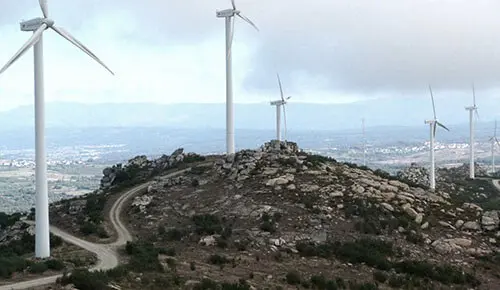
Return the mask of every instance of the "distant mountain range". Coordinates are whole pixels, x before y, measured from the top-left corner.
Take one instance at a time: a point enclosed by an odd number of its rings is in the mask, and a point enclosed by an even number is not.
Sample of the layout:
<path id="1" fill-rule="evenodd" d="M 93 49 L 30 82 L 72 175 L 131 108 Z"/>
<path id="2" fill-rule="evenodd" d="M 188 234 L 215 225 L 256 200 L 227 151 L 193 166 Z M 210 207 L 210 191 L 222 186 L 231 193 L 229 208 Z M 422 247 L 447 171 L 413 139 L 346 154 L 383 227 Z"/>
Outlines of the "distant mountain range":
<path id="1" fill-rule="evenodd" d="M 47 143 L 48 147 L 107 144 L 126 144 L 128 150 L 153 154 L 160 152 L 167 152 L 181 146 L 197 152 L 223 152 L 225 147 L 225 104 L 183 104 L 163 105 L 142 103 L 138 104 L 102 104 L 48 103 L 47 108 Z M 429 140 L 429 127 L 422 121 L 433 114 L 422 114 L 422 107 L 429 106 L 420 102 L 395 103 L 402 109 L 396 109 L 393 103 L 391 112 L 379 111 L 378 107 L 384 107 L 385 100 L 338 105 L 323 104 L 290 103 L 287 113 L 288 119 L 288 140 L 297 141 L 302 148 L 322 148 L 358 146 L 361 142 L 361 115 L 367 118 L 366 138 L 369 144 L 380 146 L 410 146 Z M 275 137 L 275 109 L 268 104 L 261 104 L 237 104 L 235 109 L 236 113 L 236 149 L 253 148 Z M 25 106 L 0 113 L 0 149 L 34 148 L 33 115 L 33 106 Z M 440 118 L 450 127 L 451 133 L 441 130 L 438 134 L 437 141 L 454 142 L 467 142 L 469 134 L 467 120 L 467 112 L 463 109 L 455 114 Z M 477 127 L 477 140 L 482 143 L 492 134 L 493 122 L 482 121 L 491 117 L 496 106 L 492 105 L 480 111 L 482 117 Z"/>
<path id="2" fill-rule="evenodd" d="M 155 127 L 186 128 L 225 128 L 225 104 L 172 104 L 166 105 L 147 103 L 118 103 L 88 104 L 55 102 L 46 104 L 46 124 L 47 128 L 58 127 L 136 127 L 140 126 Z M 290 102 L 287 107 L 287 121 L 289 130 L 360 130 L 362 117 L 366 118 L 366 127 L 372 127 L 386 126 L 390 127 L 403 126 L 420 127 L 424 130 L 424 119 L 432 117 L 432 110 L 428 101 L 423 98 L 395 98 L 391 99 L 371 100 L 347 104 L 319 104 Z M 275 125 L 275 109 L 267 103 L 257 104 L 235 104 L 235 128 L 240 129 L 253 129 L 262 130 L 273 129 Z M 22 106 L 8 111 L 0 112 L 1 131 L 29 127 L 33 127 L 34 106 Z M 468 116 L 461 101 L 447 104 L 446 108 L 437 102 L 438 116 L 441 121 L 453 129 L 457 124 L 467 125 Z M 491 121 L 496 117 L 500 120 L 500 99 L 482 100 L 480 108 L 481 121 L 489 121 L 478 126 L 480 127 L 492 127 Z"/>

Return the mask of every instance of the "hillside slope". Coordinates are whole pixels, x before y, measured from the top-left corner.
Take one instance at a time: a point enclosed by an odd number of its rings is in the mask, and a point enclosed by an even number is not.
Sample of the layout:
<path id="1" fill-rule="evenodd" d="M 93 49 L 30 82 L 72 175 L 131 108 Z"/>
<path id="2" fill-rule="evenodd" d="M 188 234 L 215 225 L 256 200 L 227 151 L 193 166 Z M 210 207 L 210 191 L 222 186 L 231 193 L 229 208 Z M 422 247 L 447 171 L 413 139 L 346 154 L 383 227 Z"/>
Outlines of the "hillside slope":
<path id="1" fill-rule="evenodd" d="M 52 219 L 59 226 L 77 234 L 86 228 L 86 222 L 95 223 L 90 233 L 94 240 L 114 235 L 107 231 L 106 220 L 99 222 L 99 213 L 106 213 L 106 204 L 118 197 L 117 189 L 140 183 L 149 184 L 124 209 L 123 219 L 134 238 L 134 242 L 128 243 L 123 252 L 123 266 L 106 273 L 93 274 L 82 271 L 65 278 L 63 283 L 72 283 L 80 289 L 108 289 L 107 285 L 118 285 L 123 289 L 358 289 L 497 289 L 500 284 L 500 257 L 496 240 L 500 236 L 499 193 L 489 180 L 468 181 L 453 171 L 442 171 L 438 190 L 430 193 L 425 186 L 408 179 L 410 175 L 391 176 L 380 170 L 374 171 L 301 151 L 295 143 L 270 142 L 255 150 L 245 150 L 229 156 L 199 156 L 178 151 L 153 161 L 140 156 L 130 160 L 128 164 L 105 170 L 101 190 L 87 199 L 64 202 L 51 208 Z M 177 177 L 166 177 L 167 172 L 188 167 L 192 169 Z M 92 219 L 86 218 L 84 213 L 92 213 Z M 74 228 L 82 218 L 88 220 Z"/>
<path id="2" fill-rule="evenodd" d="M 133 271 L 124 278 L 118 279 L 118 283 L 127 289 L 139 287 L 155 289 L 157 279 L 169 277 L 167 283 L 184 288 L 209 289 L 213 281 L 240 282 L 230 287 L 254 287 L 258 289 L 282 287 L 328 289 L 384 289 L 392 287 L 400 289 L 493 289 L 500 285 L 496 240 L 499 223 L 498 212 L 494 210 L 487 211 L 471 202 L 464 202 L 460 194 L 464 189 L 455 188 L 458 193 L 451 191 L 428 192 L 424 186 L 413 187 L 380 171 L 373 171 L 300 151 L 294 143 L 280 143 L 266 143 L 260 150 L 246 150 L 218 159 L 213 166 L 197 166 L 183 176 L 172 178 L 156 177 L 145 194 L 136 197 L 125 216 L 138 241 L 128 246 Z M 485 196 L 499 193 L 485 192 Z"/>

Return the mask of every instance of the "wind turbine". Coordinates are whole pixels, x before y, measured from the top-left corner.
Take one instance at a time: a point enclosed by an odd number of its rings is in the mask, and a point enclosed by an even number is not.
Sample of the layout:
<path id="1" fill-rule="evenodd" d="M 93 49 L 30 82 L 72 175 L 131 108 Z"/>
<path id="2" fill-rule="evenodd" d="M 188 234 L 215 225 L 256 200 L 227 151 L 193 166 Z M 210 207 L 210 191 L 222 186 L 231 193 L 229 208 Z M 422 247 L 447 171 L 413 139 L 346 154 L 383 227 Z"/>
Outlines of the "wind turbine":
<path id="1" fill-rule="evenodd" d="M 430 169 L 430 186 L 431 190 L 435 190 L 435 161 L 434 150 L 435 152 L 434 144 L 437 126 L 439 126 L 443 128 L 448 131 L 450 130 L 446 127 L 446 126 L 439 122 L 436 116 L 436 113 L 434 100 L 432 90 L 430 85 L 429 84 L 429 89 L 431 97 L 433 109 L 433 114 L 434 118 L 430 120 L 425 120 L 424 124 L 429 124 L 430 128 L 430 164 L 431 162 Z"/>
<path id="2" fill-rule="evenodd" d="M 281 97 L 281 99 L 274 101 L 270 102 L 271 105 L 276 106 L 276 137 L 278 141 L 281 141 L 281 111 L 281 107 L 283 108 L 284 122 L 285 131 L 284 129 L 285 135 L 284 133 L 285 141 L 286 141 L 287 126 L 286 119 L 286 112 L 285 105 L 287 102 L 291 97 L 292 96 L 289 96 L 285 99 L 279 74 L 277 74 L 277 77 L 279 85 Z"/>
<path id="3" fill-rule="evenodd" d="M 366 119 L 362 118 L 362 130 L 363 146 L 363 166 L 366 166 L 366 146 L 365 129 L 365 120 Z"/>
<path id="4" fill-rule="evenodd" d="M 94 54 L 79 41 L 62 28 L 54 26 L 54 20 L 48 18 L 48 6 L 46 0 L 38 0 L 43 14 L 43 18 L 39 17 L 26 21 L 20 23 L 21 31 L 30 31 L 34 33 L 29 39 L 15 54 L 0 71 L 0 74 L 4 72 L 24 54 L 29 48 L 34 47 L 34 61 L 35 127 L 35 137 L 36 141 L 35 148 L 36 170 L 35 169 L 36 189 L 36 203 L 35 207 L 36 211 L 35 222 L 36 229 L 35 242 L 35 254 L 37 258 L 43 258 L 50 257 L 49 215 L 47 179 L 47 171 L 45 146 L 44 93 L 43 45 L 43 35 L 44 31 L 50 28 L 84 52 L 113 74 L 111 70 Z"/>
<path id="5" fill-rule="evenodd" d="M 497 122 L 495 119 L 494 135 L 488 140 L 491 141 L 491 148 L 492 166 L 492 172 L 493 174 L 496 172 L 495 169 L 495 146 L 497 143 L 500 148 L 500 142 L 497 138 Z"/>
<path id="6" fill-rule="evenodd" d="M 475 177 L 475 168 L 474 147 L 474 117 L 473 119 L 474 112 L 476 113 L 476 117 L 478 117 L 476 102 L 474 85 L 472 86 L 473 94 L 473 106 L 465 107 L 465 109 L 469 111 L 470 136 L 469 144 L 470 158 L 469 166 L 470 168 L 469 173 L 469 177 L 472 179 L 476 178 Z"/>
<path id="7" fill-rule="evenodd" d="M 258 31 L 257 26 L 249 19 L 246 16 L 242 15 L 240 11 L 236 9 L 235 1 L 231 0 L 232 8 L 219 11 L 215 11 L 218 18 L 225 18 L 225 30 L 226 52 L 226 146 L 227 154 L 232 154 L 235 152 L 234 137 L 234 108 L 233 99 L 232 76 L 232 60 L 231 51 L 234 34 L 234 16 L 238 16 L 253 27 Z"/>

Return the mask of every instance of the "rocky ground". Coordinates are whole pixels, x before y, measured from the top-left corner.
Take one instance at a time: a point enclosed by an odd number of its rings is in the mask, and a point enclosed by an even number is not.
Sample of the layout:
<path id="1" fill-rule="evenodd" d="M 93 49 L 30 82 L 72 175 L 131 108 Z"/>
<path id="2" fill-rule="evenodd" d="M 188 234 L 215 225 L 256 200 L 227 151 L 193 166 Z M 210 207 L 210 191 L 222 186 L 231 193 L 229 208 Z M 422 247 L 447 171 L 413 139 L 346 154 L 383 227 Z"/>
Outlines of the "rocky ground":
<path id="1" fill-rule="evenodd" d="M 78 198 L 65 200 L 51 204 L 50 207 L 50 219 L 51 223 L 73 235 L 94 242 L 106 243 L 112 240 L 114 233 L 108 219 L 107 213 L 112 203 L 118 198 L 117 194 L 135 185 L 141 184 L 148 181 L 155 176 L 167 174 L 170 172 L 181 169 L 195 162 L 205 160 L 205 158 L 193 153 L 184 153 L 182 148 L 179 148 L 170 155 L 164 155 L 157 159 L 152 160 L 148 160 L 146 156 L 137 156 L 131 159 L 125 165 L 119 164 L 104 169 L 100 188 L 92 193 Z"/>
<path id="2" fill-rule="evenodd" d="M 351 289 L 373 289 L 356 287 L 404 288 L 412 286 L 421 289 L 460 287 L 482 289 L 495 289 L 500 283 L 497 273 L 497 239 L 500 235 L 498 209 L 483 209 L 472 201 L 465 202 L 454 191 L 440 190 L 431 193 L 422 186 L 411 186 L 395 177 L 388 177 L 383 172 L 367 170 L 320 156 L 310 155 L 301 152 L 294 143 L 268 143 L 258 150 L 247 150 L 221 158 L 211 167 L 195 167 L 189 174 L 174 178 L 157 178 L 146 194 L 136 197 L 126 215 L 132 230 L 140 241 L 175 252 L 175 257 L 160 255 L 161 262 L 186 280 L 184 285 L 197 285 L 203 279 L 234 281 L 245 279 L 248 284 L 259 289 L 300 285 L 307 287 L 322 279 L 346 283 L 365 283 L 370 286 L 352 285 Z M 473 188 L 478 197 L 494 198 L 499 194 L 485 182 Z M 134 273 L 127 286 L 147 283 Z M 461 187 L 450 181 L 442 188 L 459 191 Z"/>
<path id="3" fill-rule="evenodd" d="M 187 162 L 182 150 L 161 160 L 176 160 L 176 165 L 158 166 L 163 163 L 137 157 L 124 166 L 116 166 L 104 172 L 102 192 L 82 201 L 68 201 L 69 205 L 54 205 L 54 213 L 63 209 L 65 216 L 55 220 L 65 229 L 82 227 L 81 218 L 92 221 L 89 212 L 104 212 L 114 192 L 145 180 L 153 180 L 146 193 L 131 200 L 124 216 L 136 240 L 123 250 L 124 266 L 104 274 L 76 273 L 62 283 L 74 283 L 80 289 L 109 289 L 110 284 L 116 289 L 165 289 L 169 288 L 198 289 L 500 289 L 500 258 L 497 241 L 500 237 L 498 192 L 488 180 L 466 180 L 467 168 L 439 171 L 438 188 L 433 193 L 427 189 L 424 170 L 415 166 L 395 176 L 327 158 L 302 152 L 295 143 L 270 142 L 255 150 L 243 150 L 233 155 L 209 157 L 215 162 L 195 165 L 189 173 L 173 178 L 161 176 Z M 123 178 L 122 171 L 141 178 Z M 102 236 L 111 235 L 103 222 Z M 191 160 L 206 160 L 192 154 Z M 104 202 L 98 199 L 106 195 Z"/>

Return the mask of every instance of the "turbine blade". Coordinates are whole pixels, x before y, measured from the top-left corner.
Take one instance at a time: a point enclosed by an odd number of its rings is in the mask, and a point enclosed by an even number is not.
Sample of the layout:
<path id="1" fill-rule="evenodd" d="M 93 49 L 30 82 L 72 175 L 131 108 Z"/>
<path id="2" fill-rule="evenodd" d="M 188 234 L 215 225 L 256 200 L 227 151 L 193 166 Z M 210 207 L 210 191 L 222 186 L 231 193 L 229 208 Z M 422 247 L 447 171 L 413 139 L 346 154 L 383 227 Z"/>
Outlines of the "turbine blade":
<path id="1" fill-rule="evenodd" d="M 433 134 L 434 138 L 436 135 L 436 131 L 437 127 L 436 126 L 437 122 L 434 122 L 433 125 Z"/>
<path id="2" fill-rule="evenodd" d="M 47 24 L 42 24 L 32 35 L 28 40 L 16 53 L 4 66 L 1 70 L 0 68 L 0 74 L 7 70 L 10 66 L 14 63 L 29 49 L 37 43 L 45 29 L 47 28 Z"/>
<path id="3" fill-rule="evenodd" d="M 446 126 L 441 123 L 437 121 L 436 120 L 436 124 L 444 129 L 448 131 L 450 131 Z"/>
<path id="4" fill-rule="evenodd" d="M 231 24 L 231 31 L 229 43 L 228 52 L 227 57 L 229 58 L 231 55 L 232 50 L 232 46 L 234 35 L 234 25 L 235 21 L 234 18 L 230 18 Z"/>
<path id="5" fill-rule="evenodd" d="M 433 95 L 432 89 L 430 85 L 429 84 L 429 89 L 431 97 L 433 109 L 434 119 L 436 119 L 436 113 L 434 100 Z"/>
<path id="6" fill-rule="evenodd" d="M 277 72 L 277 77 L 279 85 L 281 97 L 281 100 L 284 101 L 284 94 L 283 92 L 282 85 L 279 74 Z"/>
<path id="7" fill-rule="evenodd" d="M 495 127 L 494 132 L 494 136 L 496 139 L 497 129 L 497 122 L 495 119 Z"/>
<path id="8" fill-rule="evenodd" d="M 477 122 L 480 118 L 478 112 L 478 111 L 476 108 L 475 111 L 476 120 Z"/>
<path id="9" fill-rule="evenodd" d="M 235 0 L 231 0 L 231 3 L 234 10 L 236 10 Z"/>
<path id="10" fill-rule="evenodd" d="M 48 18 L 48 9 L 47 0 L 39 0 L 39 2 L 44 18 Z"/>
<path id="11" fill-rule="evenodd" d="M 62 28 L 53 26 L 51 28 L 64 38 L 70 42 L 88 55 L 92 58 L 107 70 L 114 76 L 114 72 L 110 69 L 93 53 L 83 44 L 75 38 L 68 32 Z"/>
<path id="12" fill-rule="evenodd" d="M 237 14 L 236 15 L 248 23 L 252 26 L 258 31 L 259 31 L 258 27 L 248 18 L 245 16 L 239 13 Z"/>
<path id="13" fill-rule="evenodd" d="M 287 132 L 287 122 L 286 113 L 285 104 L 283 104 L 282 107 L 283 107 L 284 123 L 284 139 L 286 142 L 287 138 L 286 140 Z"/>

